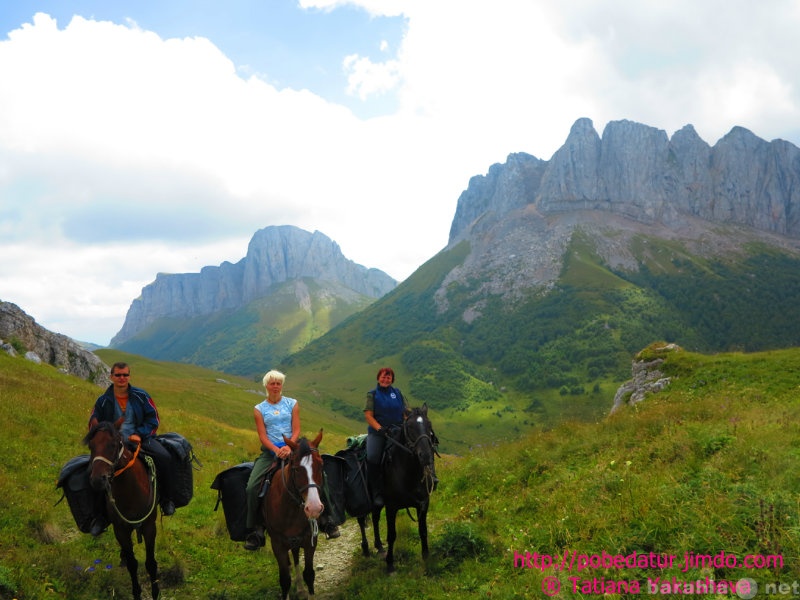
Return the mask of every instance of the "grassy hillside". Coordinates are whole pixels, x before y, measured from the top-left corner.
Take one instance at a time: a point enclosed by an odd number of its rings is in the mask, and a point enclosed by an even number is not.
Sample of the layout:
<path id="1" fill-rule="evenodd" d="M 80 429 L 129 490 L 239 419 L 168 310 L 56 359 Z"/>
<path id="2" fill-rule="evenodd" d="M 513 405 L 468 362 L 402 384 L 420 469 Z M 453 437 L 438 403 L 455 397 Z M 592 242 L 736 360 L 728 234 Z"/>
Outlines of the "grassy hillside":
<path id="1" fill-rule="evenodd" d="M 76 600 L 130 596 L 126 570 L 117 568 L 105 569 L 105 565 L 115 565 L 118 548 L 112 534 L 104 534 L 96 540 L 77 531 L 65 501 L 55 507 L 60 495 L 54 487 L 60 468 L 70 457 L 87 452 L 81 444 L 91 408 L 101 389 L 76 378 L 59 374 L 55 368 L 0 354 L 0 409 L 2 413 L 3 451 L 0 455 L 0 599 L 62 598 Z M 278 589 L 271 553 L 249 553 L 227 538 L 222 511 L 213 512 L 217 493 L 209 488 L 215 475 L 226 468 L 254 458 L 259 451 L 251 409 L 262 398 L 253 393 L 261 384 L 189 365 L 157 362 L 115 351 L 98 351 L 106 364 L 125 359 L 132 365 L 132 383 L 145 388 L 156 399 L 162 422 L 161 431 L 178 431 L 190 440 L 204 468 L 195 472 L 195 496 L 190 504 L 160 524 L 157 551 L 167 598 L 263 598 L 268 592 L 277 597 Z M 303 433 L 310 436 L 324 426 L 323 451 L 332 453 L 345 446 L 346 436 L 354 434 L 354 424 L 315 406 L 314 401 L 304 401 L 301 410 Z M 290 374 L 285 389 L 287 394 L 296 395 Z"/>
<path id="2" fill-rule="evenodd" d="M 542 598 L 542 585 L 562 585 L 555 598 L 597 598 L 600 592 L 580 589 L 593 578 L 606 582 L 662 580 L 694 581 L 708 577 L 718 582 L 749 577 L 760 585 L 792 582 L 800 571 L 800 484 L 796 478 L 800 459 L 800 349 L 764 353 L 705 356 L 684 351 L 669 355 L 663 369 L 675 379 L 667 390 L 613 416 L 591 422 L 570 420 L 531 432 L 516 442 L 477 426 L 460 434 L 472 450 L 439 461 L 440 489 L 433 494 L 430 521 L 432 559 L 427 574 L 421 565 L 414 525 L 404 514 L 399 517 L 398 576 L 386 577 L 380 560 L 360 558 L 355 547 L 352 579 L 337 593 L 340 598 Z M 127 573 L 115 566 L 117 546 L 108 533 L 96 540 L 77 532 L 65 502 L 56 506 L 55 480 L 62 463 L 85 450 L 80 444 L 88 412 L 100 389 L 47 367 L 0 354 L 0 407 L 3 413 L 4 452 L 0 453 L 0 599 L 69 598 L 129 598 Z M 165 598 L 246 599 L 278 596 L 273 559 L 269 553 L 248 553 L 227 538 L 221 511 L 213 512 L 215 493 L 208 487 L 219 470 L 252 458 L 257 451 L 251 416 L 256 383 L 190 366 L 156 362 L 111 351 L 100 351 L 106 363 L 123 357 L 133 365 L 133 383 L 146 388 L 159 403 L 164 431 L 179 431 L 191 440 L 204 467 L 195 474 L 195 500 L 159 526 L 158 551 Z M 326 402 L 317 402 L 306 385 L 316 385 L 319 396 L 361 395 L 375 375 L 369 363 L 361 372 L 288 372 L 286 392 L 303 400 L 303 433 L 325 427 L 324 452 L 335 452 L 361 424 L 330 412 Z M 543 555 L 571 556 L 576 555 L 675 555 L 672 568 L 603 567 L 570 572 L 536 568 Z M 685 553 L 721 557 L 762 556 L 764 568 L 721 566 L 682 568 Z M 435 412 L 433 422 L 440 436 L 451 436 L 453 426 Z M 596 402 L 610 408 L 612 394 L 602 393 Z M 782 557 L 783 566 L 766 565 L 767 557 Z M 609 598 L 633 598 L 633 594 L 610 594 Z M 695 592 L 692 597 L 717 597 Z"/>
<path id="3" fill-rule="evenodd" d="M 446 304 L 437 299 L 443 280 L 470 254 L 468 241 L 436 255 L 390 293 L 285 360 L 288 369 L 302 377 L 337 378 L 358 369 L 360 381 L 373 381 L 369 372 L 384 362 L 401 371 L 400 386 L 417 404 L 426 401 L 439 411 L 438 417 L 447 424 L 443 442 L 449 452 L 467 452 L 472 429 L 491 439 L 522 436 L 537 426 L 551 426 L 566 418 L 593 422 L 607 411 L 607 399 L 630 374 L 631 356 L 654 339 L 665 339 L 697 352 L 760 351 L 800 345 L 800 259 L 757 243 L 717 259 L 694 255 L 679 242 L 641 236 L 630 241 L 630 251 L 641 267 L 640 271 L 613 269 L 598 255 L 597 240 L 588 233 L 575 230 L 557 283 L 545 293 L 538 289 L 514 302 L 486 292 L 486 279 L 452 281 L 448 286 Z M 360 390 L 353 398 L 329 398 L 323 390 L 320 401 L 341 414 L 359 413 L 363 395 Z M 346 390 L 348 383 L 321 389 Z M 464 319 L 467 313 L 480 313 L 480 318 Z"/>

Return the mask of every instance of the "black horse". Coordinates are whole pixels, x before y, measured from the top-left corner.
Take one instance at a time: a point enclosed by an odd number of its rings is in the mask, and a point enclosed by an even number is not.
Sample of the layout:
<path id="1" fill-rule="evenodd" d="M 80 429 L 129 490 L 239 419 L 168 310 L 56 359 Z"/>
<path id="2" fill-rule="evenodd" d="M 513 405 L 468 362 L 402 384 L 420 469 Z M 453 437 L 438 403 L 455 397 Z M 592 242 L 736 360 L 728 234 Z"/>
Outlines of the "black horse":
<path id="1" fill-rule="evenodd" d="M 391 573 L 394 569 L 393 549 L 396 538 L 396 517 L 399 510 L 415 508 L 421 545 L 423 561 L 428 559 L 427 513 L 429 506 L 429 497 L 435 485 L 434 457 L 436 453 L 436 440 L 428 415 L 427 403 L 420 408 L 414 408 L 407 411 L 398 438 L 390 437 L 387 446 L 387 453 L 383 465 L 383 495 L 386 514 L 388 550 L 386 554 L 387 571 Z M 371 512 L 375 547 L 378 552 L 383 552 L 383 545 L 380 537 L 379 526 L 381 507 L 373 506 Z M 367 514 L 357 517 L 361 532 L 362 548 L 365 556 L 369 556 L 369 547 L 365 531 Z"/>

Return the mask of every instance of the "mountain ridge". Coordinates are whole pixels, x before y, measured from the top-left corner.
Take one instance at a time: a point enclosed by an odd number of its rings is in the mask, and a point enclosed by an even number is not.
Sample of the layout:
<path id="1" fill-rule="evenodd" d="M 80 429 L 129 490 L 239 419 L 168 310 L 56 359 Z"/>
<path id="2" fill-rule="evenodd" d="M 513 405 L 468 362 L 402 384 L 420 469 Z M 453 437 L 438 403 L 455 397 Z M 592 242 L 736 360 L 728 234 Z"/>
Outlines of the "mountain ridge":
<path id="1" fill-rule="evenodd" d="M 377 298 L 394 288 L 397 282 L 383 271 L 367 268 L 345 258 L 337 244 L 319 231 L 310 233 L 294 226 L 269 226 L 256 232 L 249 243 L 246 256 L 235 264 L 226 261 L 217 267 L 206 266 L 198 273 L 172 274 L 159 273 L 154 281 L 143 288 L 141 295 L 132 302 L 122 328 L 111 340 L 110 346 L 121 348 L 149 326 L 161 319 L 190 319 L 243 308 L 258 299 L 269 295 L 276 285 L 292 280 L 308 278 L 331 282 L 336 287 L 369 298 Z"/>
<path id="2" fill-rule="evenodd" d="M 663 130 L 626 120 L 608 122 L 600 137 L 587 117 L 574 123 L 565 142 L 548 162 L 524 153 L 510 154 L 506 163 L 493 165 L 485 176 L 474 176 L 459 198 L 449 237 L 450 244 L 458 241 L 478 226 L 477 220 L 500 216 L 512 209 L 533 205 L 542 215 L 585 209 L 614 212 L 643 223 L 661 222 L 669 226 L 681 224 L 681 215 L 693 215 L 713 222 L 737 224 L 792 237 L 800 237 L 800 148 L 780 139 L 767 142 L 743 127 L 736 126 L 711 147 L 698 136 L 692 125 L 686 125 L 670 138 Z"/>

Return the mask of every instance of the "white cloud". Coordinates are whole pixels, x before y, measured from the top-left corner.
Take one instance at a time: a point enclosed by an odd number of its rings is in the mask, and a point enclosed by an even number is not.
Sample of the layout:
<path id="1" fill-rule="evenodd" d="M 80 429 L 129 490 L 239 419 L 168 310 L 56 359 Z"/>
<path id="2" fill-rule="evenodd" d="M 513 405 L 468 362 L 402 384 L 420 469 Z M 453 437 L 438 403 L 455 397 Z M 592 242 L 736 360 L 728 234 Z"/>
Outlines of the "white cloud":
<path id="1" fill-rule="evenodd" d="M 400 48 L 377 47 L 383 60 L 352 53 L 342 55 L 342 89 L 368 103 L 380 97 L 397 100 L 394 114 L 360 120 L 345 108 L 303 89 L 278 88 L 264 76 L 247 76 L 207 38 L 164 39 L 132 22 L 118 24 L 79 17 L 61 24 L 41 13 L 0 42 L 0 255 L 0 298 L 15 302 L 52 328 L 77 338 L 106 342 L 120 328 L 130 302 L 158 271 L 184 272 L 243 258 L 251 234 L 267 225 L 290 224 L 329 235 L 349 258 L 402 279 L 445 245 L 458 197 L 471 177 L 520 150 L 547 159 L 559 148 L 576 118 L 590 117 L 600 133 L 608 120 L 628 118 L 673 132 L 690 122 L 710 144 L 739 124 L 760 136 L 800 142 L 800 44 L 797 40 L 800 10 L 791 0 L 669 3 L 633 0 L 601 5 L 587 0 L 572 2 L 365 0 L 304 0 L 303 6 L 328 11 L 346 5 L 363 7 L 373 15 L 403 15 L 407 26 Z M 59 294 L 41 282 L 57 282 Z"/>
<path id="2" fill-rule="evenodd" d="M 343 62 L 343 68 L 348 74 L 348 84 L 347 93 L 359 96 L 363 101 L 370 96 L 382 94 L 396 88 L 399 83 L 398 70 L 399 66 L 397 61 L 392 60 L 381 63 L 374 63 L 368 58 L 355 55 L 346 56 Z"/>

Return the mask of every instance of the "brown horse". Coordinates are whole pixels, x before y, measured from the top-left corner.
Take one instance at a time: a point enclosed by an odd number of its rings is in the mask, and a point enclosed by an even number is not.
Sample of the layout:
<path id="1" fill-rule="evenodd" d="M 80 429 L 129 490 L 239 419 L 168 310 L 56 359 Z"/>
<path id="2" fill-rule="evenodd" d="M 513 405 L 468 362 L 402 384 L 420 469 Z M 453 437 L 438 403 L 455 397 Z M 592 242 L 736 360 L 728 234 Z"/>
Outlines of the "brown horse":
<path id="1" fill-rule="evenodd" d="M 152 600 L 157 600 L 160 594 L 155 549 L 157 512 L 155 508 L 157 500 L 155 478 L 155 468 L 150 458 L 149 470 L 142 460 L 138 460 L 139 446 L 134 450 L 127 448 L 120 433 L 111 422 L 101 422 L 90 429 L 84 440 L 91 452 L 90 483 L 94 489 L 106 492 L 106 509 L 113 525 L 114 533 L 121 550 L 121 558 L 127 567 L 131 580 L 134 600 L 140 600 L 142 591 L 137 574 L 138 564 L 133 551 L 132 532 L 136 530 L 139 541 L 144 537 L 146 549 L 145 567 L 150 577 Z"/>
<path id="2" fill-rule="evenodd" d="M 427 403 L 419 408 L 414 408 L 406 412 L 398 440 L 392 437 L 387 446 L 388 458 L 384 458 L 383 471 L 383 495 L 386 514 L 388 550 L 386 554 L 387 572 L 394 572 L 394 545 L 396 538 L 396 515 L 402 509 L 415 508 L 423 560 L 427 561 L 429 551 L 428 544 L 427 517 L 430 494 L 435 486 L 434 456 L 436 452 L 436 439 L 427 412 Z M 375 548 L 383 553 L 383 545 L 380 537 L 379 526 L 381 507 L 373 505 L 371 513 Z M 362 550 L 365 556 L 369 556 L 369 548 L 366 535 L 366 514 L 357 517 L 361 532 L 362 542 Z"/>
<path id="3" fill-rule="evenodd" d="M 272 549 L 279 566 L 279 577 L 282 599 L 287 600 L 291 584 L 291 574 L 289 554 L 291 552 L 295 564 L 298 594 L 302 591 L 302 583 L 300 579 L 299 550 L 302 546 L 304 553 L 304 569 L 301 573 L 309 592 L 313 596 L 315 575 L 313 562 L 318 532 L 317 519 L 324 509 L 320 496 L 320 490 L 323 484 L 322 458 L 317 450 L 323 434 L 322 428 L 312 442 L 303 437 L 296 443 L 284 437 L 292 452 L 288 461 L 272 477 L 270 487 L 262 505 L 262 513 L 266 530 L 270 537 Z"/>

